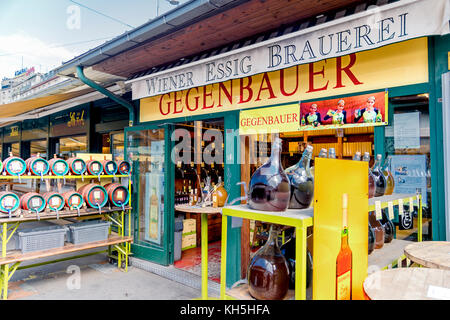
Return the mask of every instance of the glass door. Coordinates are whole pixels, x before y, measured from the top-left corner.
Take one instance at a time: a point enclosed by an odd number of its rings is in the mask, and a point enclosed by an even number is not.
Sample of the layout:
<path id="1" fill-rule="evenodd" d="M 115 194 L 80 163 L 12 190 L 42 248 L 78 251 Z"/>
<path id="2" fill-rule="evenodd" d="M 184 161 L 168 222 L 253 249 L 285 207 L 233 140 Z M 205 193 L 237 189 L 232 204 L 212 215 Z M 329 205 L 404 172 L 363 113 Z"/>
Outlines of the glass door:
<path id="1" fill-rule="evenodd" d="M 165 182 L 171 180 L 168 176 L 173 170 L 173 165 L 170 159 L 170 153 L 165 151 L 171 146 L 167 126 L 162 127 L 150 126 L 138 128 L 126 128 L 126 146 L 125 155 L 132 165 L 132 179 L 133 183 L 132 198 L 133 213 L 132 218 L 132 232 L 134 239 L 132 250 L 134 256 L 164 265 L 169 265 L 171 261 L 170 249 L 173 242 L 173 230 L 170 228 L 173 224 L 173 206 L 167 205 L 170 203 L 171 193 L 169 188 L 173 188 L 173 184 Z"/>

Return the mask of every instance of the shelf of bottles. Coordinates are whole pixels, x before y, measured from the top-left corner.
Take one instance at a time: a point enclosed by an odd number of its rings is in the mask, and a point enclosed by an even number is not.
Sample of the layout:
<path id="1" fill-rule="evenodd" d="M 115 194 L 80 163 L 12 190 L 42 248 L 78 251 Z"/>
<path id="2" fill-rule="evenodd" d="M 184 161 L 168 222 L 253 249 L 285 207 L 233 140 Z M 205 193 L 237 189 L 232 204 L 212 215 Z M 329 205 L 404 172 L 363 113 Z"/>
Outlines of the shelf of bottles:
<path id="1" fill-rule="evenodd" d="M 223 120 L 217 119 L 213 119 L 210 121 L 202 121 L 188 122 L 177 126 L 177 129 L 184 129 L 190 136 L 192 145 L 179 147 L 177 144 L 174 148 L 174 154 L 180 157 L 176 158 L 175 175 L 175 194 L 174 205 L 180 205 L 187 204 L 194 205 L 204 198 L 211 188 L 224 181 L 224 169 L 223 156 L 224 144 L 216 145 L 215 138 L 210 141 L 205 141 L 204 137 L 206 131 L 221 133 L 223 138 Z M 204 153 L 208 147 L 209 151 L 213 161 L 206 162 L 204 158 Z M 222 153 L 219 160 L 216 152 Z M 191 153 L 187 156 L 185 152 Z"/>

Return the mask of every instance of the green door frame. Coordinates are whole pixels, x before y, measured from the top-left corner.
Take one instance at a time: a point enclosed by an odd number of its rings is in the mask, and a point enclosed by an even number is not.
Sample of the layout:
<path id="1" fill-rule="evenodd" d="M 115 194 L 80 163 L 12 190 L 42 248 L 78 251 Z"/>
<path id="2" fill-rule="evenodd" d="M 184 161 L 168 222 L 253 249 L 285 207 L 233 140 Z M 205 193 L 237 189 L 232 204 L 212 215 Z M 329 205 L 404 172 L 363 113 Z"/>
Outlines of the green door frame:
<path id="1" fill-rule="evenodd" d="M 174 185 L 166 182 L 172 179 L 174 168 L 172 161 L 170 161 L 170 152 L 167 152 L 167 145 L 171 151 L 171 141 L 169 133 L 171 130 L 170 125 L 164 124 L 160 126 L 153 124 L 143 125 L 125 128 L 125 132 L 124 155 L 126 160 L 128 160 L 128 146 L 127 142 L 130 133 L 146 130 L 159 129 L 165 129 L 164 135 L 165 153 L 164 155 L 166 167 L 164 173 L 164 205 L 162 240 L 162 247 L 148 242 L 137 242 L 139 230 L 139 201 L 140 183 L 133 183 L 131 198 L 132 208 L 131 219 L 133 219 L 133 229 L 131 233 L 136 241 L 131 246 L 131 251 L 136 257 L 145 259 L 163 265 L 168 265 L 173 262 L 173 242 L 174 236 L 173 232 L 174 216 L 173 206 L 167 205 L 169 203 L 173 203 Z M 132 163 L 133 167 L 132 177 L 132 181 L 139 181 L 139 170 L 138 166 Z"/>
<path id="2" fill-rule="evenodd" d="M 171 119 L 140 123 L 139 125 L 125 129 L 125 157 L 128 154 L 127 149 L 128 133 L 164 126 L 168 126 L 168 132 L 165 134 L 166 138 L 166 157 L 169 167 L 165 174 L 165 203 L 174 203 L 174 183 L 170 183 L 174 178 L 174 165 L 170 159 L 171 151 L 174 145 L 170 138 L 175 124 L 185 122 L 208 120 L 212 118 L 224 118 L 224 130 L 235 130 L 239 128 L 239 110 L 233 111 Z M 227 287 L 240 279 L 240 241 L 241 227 L 228 228 L 227 277 Z M 147 254 L 143 254 L 142 247 L 137 245 L 132 245 L 131 249 L 135 255 L 159 264 L 173 264 L 174 260 L 174 211 L 173 206 L 165 205 L 165 222 L 167 227 L 168 241 L 166 249 L 168 253 L 168 259 L 164 260 L 157 256 Z M 230 191 L 230 199 L 240 197 L 240 190 L 234 190 L 236 185 L 240 180 L 240 165 L 238 164 L 239 154 L 239 143 L 234 142 L 233 146 L 235 156 L 232 164 L 225 162 L 225 176 L 224 178 L 225 188 Z M 134 190 L 132 199 L 133 203 L 137 203 L 138 185 Z M 225 146 L 224 155 L 230 154 L 229 146 L 224 142 Z M 132 213 L 133 219 L 136 219 L 138 208 L 134 208 Z"/>

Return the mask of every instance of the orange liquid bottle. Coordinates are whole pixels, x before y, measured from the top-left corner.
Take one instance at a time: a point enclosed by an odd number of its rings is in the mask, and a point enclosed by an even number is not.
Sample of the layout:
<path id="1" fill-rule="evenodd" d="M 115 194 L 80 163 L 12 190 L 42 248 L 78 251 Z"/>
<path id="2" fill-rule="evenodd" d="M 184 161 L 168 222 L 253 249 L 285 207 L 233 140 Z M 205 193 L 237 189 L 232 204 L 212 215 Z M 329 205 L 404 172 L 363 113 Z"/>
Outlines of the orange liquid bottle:
<path id="1" fill-rule="evenodd" d="M 348 235 L 347 212 L 347 206 L 348 198 L 347 194 L 343 194 L 342 203 L 342 208 L 343 218 L 342 222 L 341 243 L 341 247 L 336 260 L 336 300 L 351 300 L 352 296 L 352 252 L 348 244 Z"/>

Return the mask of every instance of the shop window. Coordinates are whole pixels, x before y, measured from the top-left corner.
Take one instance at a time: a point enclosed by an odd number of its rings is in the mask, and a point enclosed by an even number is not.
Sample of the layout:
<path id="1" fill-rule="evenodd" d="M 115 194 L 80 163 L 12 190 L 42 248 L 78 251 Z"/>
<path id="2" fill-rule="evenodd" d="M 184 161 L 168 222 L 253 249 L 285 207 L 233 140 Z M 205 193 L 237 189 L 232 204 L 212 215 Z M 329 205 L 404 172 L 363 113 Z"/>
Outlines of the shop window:
<path id="1" fill-rule="evenodd" d="M 69 158 L 74 154 L 80 152 L 87 152 L 87 140 L 86 136 L 73 136 L 75 137 L 70 137 L 60 138 L 56 149 L 59 156 L 67 160 Z"/>
<path id="2" fill-rule="evenodd" d="M 37 140 L 35 141 L 31 141 L 30 144 L 30 155 L 35 155 L 39 153 L 41 157 L 47 159 L 47 140 Z"/>
<path id="3" fill-rule="evenodd" d="M 393 116 L 385 130 L 385 154 L 392 157 L 391 171 L 396 179 L 396 190 L 393 192 L 404 193 L 414 193 L 419 192 L 422 194 L 423 208 L 423 240 L 432 240 L 431 219 L 432 215 L 431 200 L 431 181 L 430 142 L 429 101 L 428 94 L 421 94 L 417 95 L 390 98 L 390 105 L 394 109 Z M 418 222 L 416 208 L 414 214 L 413 228 L 408 230 L 397 230 L 397 239 L 417 240 L 417 228 Z"/>
<path id="4" fill-rule="evenodd" d="M 121 132 L 119 133 L 115 133 L 111 134 L 111 139 L 110 137 L 111 143 L 111 151 L 113 158 L 114 159 L 120 161 L 120 160 L 124 160 L 124 134 L 125 133 Z"/>
<path id="5" fill-rule="evenodd" d="M 15 156 L 20 156 L 20 143 L 12 143 L 9 152 L 13 152 L 11 153 Z"/>

